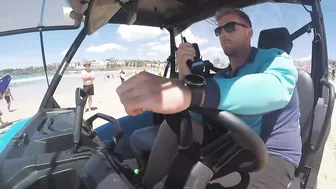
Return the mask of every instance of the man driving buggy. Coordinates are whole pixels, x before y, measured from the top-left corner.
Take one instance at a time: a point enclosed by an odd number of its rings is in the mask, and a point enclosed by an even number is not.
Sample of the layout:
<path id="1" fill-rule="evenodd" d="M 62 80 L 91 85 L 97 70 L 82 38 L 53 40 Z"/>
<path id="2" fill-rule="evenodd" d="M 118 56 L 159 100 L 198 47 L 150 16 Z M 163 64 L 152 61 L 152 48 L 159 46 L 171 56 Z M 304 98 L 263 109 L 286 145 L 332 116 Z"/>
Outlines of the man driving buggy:
<path id="1" fill-rule="evenodd" d="M 298 73 L 292 59 L 283 51 L 279 49 L 258 49 L 251 46 L 251 40 L 253 33 L 251 21 L 246 13 L 236 9 L 224 8 L 215 13 L 218 26 L 215 30 L 215 34 L 219 39 L 224 52 L 229 58 L 230 64 L 227 68 L 219 72 L 212 79 L 207 79 L 206 84 L 199 93 L 185 86 L 183 78 L 191 73 L 186 61 L 193 61 L 197 53 L 190 43 L 183 43 L 178 47 L 177 62 L 179 74 L 179 79 L 167 79 L 144 72 L 138 74 L 126 81 L 117 88 L 117 92 L 127 113 L 133 116 L 142 114 L 144 110 L 164 114 L 171 114 L 180 112 L 192 106 L 217 109 L 228 111 L 236 115 L 257 132 L 266 144 L 269 156 L 267 166 L 259 172 L 250 173 L 246 186 L 237 185 L 233 188 L 256 188 L 260 189 L 279 188 L 287 188 L 294 176 L 295 169 L 299 164 L 301 156 L 301 141 L 299 120 L 300 116 L 299 103 L 296 85 Z M 150 188 L 162 179 L 166 175 L 171 162 L 178 151 L 178 146 L 176 134 L 165 120 L 159 128 L 149 159 L 143 181 L 144 185 Z M 203 143 L 219 136 L 221 132 L 219 128 L 203 126 L 202 121 L 196 116 L 192 116 L 193 134 L 195 141 Z M 130 139 L 132 145 L 140 144 L 141 136 L 148 128 L 134 131 Z M 206 188 L 224 188 L 218 184 L 210 185 Z M 235 185 L 227 180 L 224 185 Z M 126 129 L 126 125 L 121 126 Z"/>

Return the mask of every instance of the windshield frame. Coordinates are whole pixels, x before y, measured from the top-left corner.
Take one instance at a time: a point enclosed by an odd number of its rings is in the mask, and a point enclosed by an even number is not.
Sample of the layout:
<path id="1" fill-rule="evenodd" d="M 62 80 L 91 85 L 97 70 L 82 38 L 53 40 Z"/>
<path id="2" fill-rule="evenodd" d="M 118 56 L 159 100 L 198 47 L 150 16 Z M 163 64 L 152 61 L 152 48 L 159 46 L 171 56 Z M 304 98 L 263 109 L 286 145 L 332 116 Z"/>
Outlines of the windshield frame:
<path id="1" fill-rule="evenodd" d="M 328 58 L 325 28 L 323 20 L 323 16 L 320 1 L 315 1 L 311 6 L 311 11 L 309 11 L 311 18 L 311 22 L 308 23 L 300 29 L 293 33 L 296 38 L 307 32 L 303 30 L 307 27 L 307 25 L 311 26 L 315 37 L 312 43 L 312 47 L 311 76 L 314 82 L 315 92 L 314 97 L 316 102 L 319 97 L 322 97 L 322 89 L 323 85 L 320 83 L 322 79 L 328 79 Z M 86 29 L 87 25 L 87 22 L 85 22 L 84 27 L 78 35 L 71 46 L 63 59 L 52 80 L 48 88 L 42 101 L 40 106 L 40 110 L 44 109 L 59 108 L 59 107 L 53 96 L 59 83 L 63 76 L 63 75 L 79 47 L 87 35 Z M 176 78 L 178 73 L 176 73 L 175 68 L 175 53 L 177 49 L 175 41 L 176 32 L 179 28 L 176 27 L 172 28 L 166 28 L 170 34 L 170 55 L 168 59 L 166 67 L 164 76 L 166 76 L 169 68 L 170 68 L 170 78 Z M 89 15 L 90 7 L 86 13 Z M 318 37 L 320 39 L 315 39 Z"/>
<path id="2" fill-rule="evenodd" d="M 0 32 L 0 37 L 14 35 L 29 33 L 45 31 L 49 31 L 66 30 L 75 30 L 80 28 L 80 24 L 76 25 L 70 26 L 41 26 L 30 28 L 19 29 L 15 30 L 7 31 Z"/>

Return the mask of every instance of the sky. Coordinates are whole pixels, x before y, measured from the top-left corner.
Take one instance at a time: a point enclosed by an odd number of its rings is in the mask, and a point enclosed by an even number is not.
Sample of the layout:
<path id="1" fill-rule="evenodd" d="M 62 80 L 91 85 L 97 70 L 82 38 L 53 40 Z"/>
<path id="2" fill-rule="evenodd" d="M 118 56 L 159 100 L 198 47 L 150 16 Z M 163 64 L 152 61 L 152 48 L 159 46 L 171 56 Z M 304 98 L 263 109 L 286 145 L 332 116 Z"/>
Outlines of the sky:
<path id="1" fill-rule="evenodd" d="M 94 34 L 87 36 L 72 61 L 81 61 L 85 59 L 94 60 L 101 60 L 112 57 L 119 59 L 133 59 L 166 60 L 169 55 L 169 36 L 167 31 L 152 27 L 120 25 L 108 24 L 101 28 Z M 309 13 L 300 5 L 280 4 L 267 3 L 242 9 L 250 16 L 253 26 L 254 34 L 252 40 L 252 45 L 256 46 L 258 40 L 259 32 L 264 29 L 279 27 L 287 27 L 290 33 L 295 31 L 310 21 Z M 24 34 L 2 37 L 0 39 L 0 69 L 11 68 L 19 68 L 42 65 L 41 52 L 40 48 L 39 33 Z M 214 34 L 215 25 L 204 20 L 193 25 L 183 32 L 188 42 L 194 42 L 199 44 L 202 58 L 212 61 L 216 58 L 227 59 L 220 46 L 218 38 Z M 80 31 L 80 29 L 75 30 L 69 30 L 44 32 L 44 43 L 47 63 L 60 62 L 73 41 Z M 327 37 L 328 53 L 330 58 L 336 59 L 336 32 L 334 8 L 336 7 L 336 1 L 332 0 L 322 0 L 322 6 Z M 295 60 L 310 60 L 311 48 L 312 34 L 306 34 L 294 41 L 294 45 L 291 55 Z M 178 36 L 176 39 L 177 46 L 181 42 Z M 7 19 L 0 19 L 0 23 Z"/>

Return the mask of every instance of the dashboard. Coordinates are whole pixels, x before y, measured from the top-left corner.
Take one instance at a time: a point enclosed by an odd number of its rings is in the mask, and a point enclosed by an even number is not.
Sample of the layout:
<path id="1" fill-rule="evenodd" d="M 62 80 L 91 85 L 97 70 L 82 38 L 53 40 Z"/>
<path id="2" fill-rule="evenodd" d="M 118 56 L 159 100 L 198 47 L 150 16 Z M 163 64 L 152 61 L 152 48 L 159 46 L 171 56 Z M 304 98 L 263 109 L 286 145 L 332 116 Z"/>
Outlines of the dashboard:
<path id="1" fill-rule="evenodd" d="M 120 173 L 120 162 L 114 157 L 107 152 L 102 143 L 96 135 L 93 139 L 83 128 L 81 132 L 81 143 L 80 147 L 76 153 L 73 152 L 73 140 L 75 109 L 60 109 L 62 110 L 42 111 L 38 112 L 11 141 L 0 155 L 0 189 L 86 189 L 95 189 L 112 188 L 125 189 L 134 188 L 132 184 Z M 131 170 L 124 167 L 125 170 Z"/>

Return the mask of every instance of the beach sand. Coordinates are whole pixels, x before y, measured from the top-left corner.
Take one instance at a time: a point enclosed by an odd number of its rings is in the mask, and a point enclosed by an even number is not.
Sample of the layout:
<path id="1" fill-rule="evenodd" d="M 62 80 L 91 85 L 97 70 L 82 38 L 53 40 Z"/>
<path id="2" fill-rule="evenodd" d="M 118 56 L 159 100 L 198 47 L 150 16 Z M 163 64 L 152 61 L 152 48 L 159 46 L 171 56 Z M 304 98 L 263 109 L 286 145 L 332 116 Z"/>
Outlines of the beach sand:
<path id="1" fill-rule="evenodd" d="M 41 102 L 43 96 L 47 87 L 44 81 L 39 81 L 42 83 L 31 85 L 25 85 L 17 88 L 13 87 L 12 91 L 14 98 L 12 105 L 12 109 L 17 109 L 16 111 L 10 112 L 7 111 L 5 99 L 0 101 L 0 108 L 4 114 L 2 117 L 4 121 L 14 122 L 27 117 L 32 116 L 36 113 Z M 120 84 L 120 80 L 116 76 L 112 79 L 104 79 L 104 74 L 101 74 L 95 78 L 95 94 L 93 98 L 93 107 L 98 108 L 91 112 L 87 112 L 83 115 L 85 119 L 98 112 L 110 115 L 117 118 L 127 115 L 116 93 L 116 87 Z M 323 159 L 318 178 L 318 189 L 336 189 L 336 176 L 335 172 L 336 168 L 336 130 L 335 126 L 336 122 L 336 116 L 333 116 L 332 121 L 332 127 L 325 147 Z M 55 98 L 61 107 L 75 107 L 75 91 L 76 87 L 81 87 L 82 84 L 79 76 L 66 77 L 62 80 L 58 89 L 55 94 Z M 106 122 L 102 120 L 98 120 L 94 122 L 94 128 Z M 9 127 L 0 129 L 0 131 L 4 131 Z"/>

